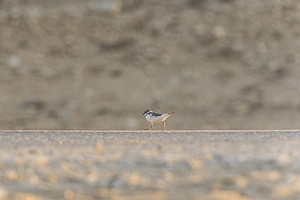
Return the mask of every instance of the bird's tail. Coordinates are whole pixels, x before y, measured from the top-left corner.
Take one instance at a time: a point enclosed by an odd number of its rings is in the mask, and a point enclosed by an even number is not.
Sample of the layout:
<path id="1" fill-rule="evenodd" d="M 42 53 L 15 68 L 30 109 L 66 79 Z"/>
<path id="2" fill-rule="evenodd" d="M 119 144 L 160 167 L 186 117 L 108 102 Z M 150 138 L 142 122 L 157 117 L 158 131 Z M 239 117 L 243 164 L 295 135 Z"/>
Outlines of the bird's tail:
<path id="1" fill-rule="evenodd" d="M 170 112 L 172 113 L 168 113 L 168 115 L 172 115 L 176 113 L 174 112 Z"/>

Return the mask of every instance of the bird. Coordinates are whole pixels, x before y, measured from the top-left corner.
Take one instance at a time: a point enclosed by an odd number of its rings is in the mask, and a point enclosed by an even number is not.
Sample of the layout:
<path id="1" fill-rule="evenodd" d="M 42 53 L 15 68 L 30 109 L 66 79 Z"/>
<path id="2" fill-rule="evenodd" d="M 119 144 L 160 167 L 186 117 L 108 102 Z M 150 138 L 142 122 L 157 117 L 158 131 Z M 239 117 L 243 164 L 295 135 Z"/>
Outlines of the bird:
<path id="1" fill-rule="evenodd" d="M 145 111 L 144 112 L 143 114 L 150 123 L 151 121 L 151 125 L 150 128 L 144 129 L 147 130 L 151 130 L 149 129 L 153 128 L 153 123 L 155 123 L 162 122 L 164 124 L 163 133 L 165 130 L 165 120 L 170 116 L 176 113 L 174 112 L 162 114 L 160 113 L 156 113 L 149 109 Z"/>

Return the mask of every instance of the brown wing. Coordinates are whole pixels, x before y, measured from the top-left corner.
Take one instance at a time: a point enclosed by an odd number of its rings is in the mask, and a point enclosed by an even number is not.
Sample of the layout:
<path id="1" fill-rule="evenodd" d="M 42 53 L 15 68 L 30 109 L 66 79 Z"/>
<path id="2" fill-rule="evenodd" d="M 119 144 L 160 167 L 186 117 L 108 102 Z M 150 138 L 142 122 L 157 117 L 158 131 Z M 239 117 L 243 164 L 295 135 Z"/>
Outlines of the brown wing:
<path id="1" fill-rule="evenodd" d="M 155 117 L 160 116 L 163 114 L 157 113 L 152 112 L 152 114 L 151 112 L 152 116 L 157 116 Z"/>

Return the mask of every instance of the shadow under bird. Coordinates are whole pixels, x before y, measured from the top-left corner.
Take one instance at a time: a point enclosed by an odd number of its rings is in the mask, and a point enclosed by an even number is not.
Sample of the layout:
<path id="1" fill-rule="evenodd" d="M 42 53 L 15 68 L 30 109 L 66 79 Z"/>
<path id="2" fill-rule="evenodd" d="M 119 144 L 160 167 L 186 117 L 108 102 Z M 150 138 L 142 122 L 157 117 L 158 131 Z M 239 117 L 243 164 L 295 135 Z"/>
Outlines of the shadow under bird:
<path id="1" fill-rule="evenodd" d="M 147 130 L 151 130 L 149 129 L 153 128 L 153 123 L 155 123 L 162 122 L 164 126 L 163 131 L 164 133 L 165 129 L 165 120 L 170 116 L 176 113 L 174 112 L 162 114 L 160 113 L 156 113 L 149 109 L 147 110 L 143 113 L 143 114 L 150 123 L 151 121 L 151 125 L 150 128 L 144 129 Z"/>

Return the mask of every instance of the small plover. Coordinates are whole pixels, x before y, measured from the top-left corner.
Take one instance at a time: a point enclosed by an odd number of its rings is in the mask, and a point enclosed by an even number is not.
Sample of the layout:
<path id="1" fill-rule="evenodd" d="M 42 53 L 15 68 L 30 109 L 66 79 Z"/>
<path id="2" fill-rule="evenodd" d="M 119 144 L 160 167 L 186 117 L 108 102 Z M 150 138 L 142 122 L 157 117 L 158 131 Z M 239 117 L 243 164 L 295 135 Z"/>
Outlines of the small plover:
<path id="1" fill-rule="evenodd" d="M 153 111 L 149 109 L 147 110 L 143 113 L 143 114 L 150 123 L 151 121 L 151 127 L 144 130 L 151 130 L 149 129 L 153 128 L 153 123 L 155 123 L 162 122 L 164 125 L 163 131 L 165 131 L 165 122 L 164 122 L 167 118 L 173 114 L 175 114 L 175 112 L 168 113 L 162 114 L 153 112 Z"/>

